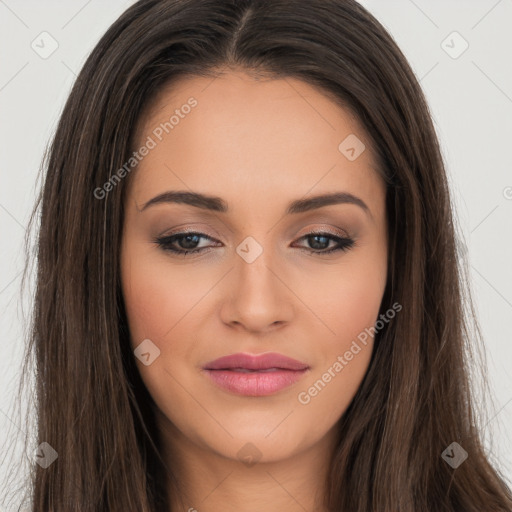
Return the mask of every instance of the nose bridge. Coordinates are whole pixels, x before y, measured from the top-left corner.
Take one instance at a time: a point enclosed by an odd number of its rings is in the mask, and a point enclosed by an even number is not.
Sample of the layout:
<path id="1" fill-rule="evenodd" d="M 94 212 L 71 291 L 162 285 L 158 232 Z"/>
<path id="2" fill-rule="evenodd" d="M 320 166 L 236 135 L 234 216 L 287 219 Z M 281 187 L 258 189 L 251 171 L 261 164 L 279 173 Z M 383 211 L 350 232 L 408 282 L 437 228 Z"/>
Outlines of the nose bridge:
<path id="1" fill-rule="evenodd" d="M 251 236 L 244 239 L 238 246 L 236 250 L 238 258 L 235 264 L 236 268 L 237 289 L 239 295 L 238 300 L 244 299 L 254 300 L 267 303 L 276 299 L 279 292 L 276 277 L 270 269 L 276 266 L 275 256 L 275 252 L 270 245 L 269 241 L 270 237 L 265 238 L 264 245 Z"/>
<path id="2" fill-rule="evenodd" d="M 278 278 L 279 268 L 282 268 L 277 261 L 276 251 L 269 246 L 265 246 L 253 237 L 248 236 L 236 248 L 235 268 L 230 283 L 232 293 L 228 293 L 229 303 L 224 305 L 224 322 L 242 324 L 249 330 L 263 330 L 273 324 L 288 321 L 291 315 L 290 295 L 282 281 Z M 268 245 L 271 237 L 266 237 L 264 243 Z"/>
<path id="3" fill-rule="evenodd" d="M 247 237 L 237 246 L 236 251 L 238 258 L 236 261 L 236 274 L 242 285 L 252 287 L 257 284 L 266 289 L 270 283 L 267 282 L 270 276 L 276 277 L 269 270 L 275 263 L 274 251 L 270 245 L 269 237 L 265 238 L 264 245 L 251 236 Z M 263 238 L 259 236 L 259 241 Z"/>

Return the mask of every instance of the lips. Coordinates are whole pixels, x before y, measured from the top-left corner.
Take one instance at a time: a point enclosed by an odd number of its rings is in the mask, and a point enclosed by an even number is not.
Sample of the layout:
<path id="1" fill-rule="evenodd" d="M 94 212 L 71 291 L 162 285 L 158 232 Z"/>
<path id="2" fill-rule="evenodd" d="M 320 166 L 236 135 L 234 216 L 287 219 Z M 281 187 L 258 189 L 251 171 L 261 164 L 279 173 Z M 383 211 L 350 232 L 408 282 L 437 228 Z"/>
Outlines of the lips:
<path id="1" fill-rule="evenodd" d="M 207 376 L 219 387 L 230 392 L 247 396 L 268 396 L 294 384 L 309 370 L 309 365 L 277 353 L 269 353 L 257 355 L 239 353 L 217 359 L 206 364 L 203 369 Z"/>
<path id="2" fill-rule="evenodd" d="M 298 371 L 307 369 L 309 365 L 277 353 L 266 353 L 258 355 L 239 353 L 223 357 L 210 362 L 205 365 L 203 369 L 210 370 L 217 370 L 258 371 L 273 370 L 277 369 Z"/>

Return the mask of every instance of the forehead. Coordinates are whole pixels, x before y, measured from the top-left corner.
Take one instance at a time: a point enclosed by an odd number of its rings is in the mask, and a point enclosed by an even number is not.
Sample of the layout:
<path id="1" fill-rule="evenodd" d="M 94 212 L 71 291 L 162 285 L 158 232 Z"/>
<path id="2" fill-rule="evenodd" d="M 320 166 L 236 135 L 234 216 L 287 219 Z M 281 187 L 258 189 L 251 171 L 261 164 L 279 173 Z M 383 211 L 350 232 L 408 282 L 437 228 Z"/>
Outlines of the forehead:
<path id="1" fill-rule="evenodd" d="M 257 79 L 242 72 L 229 72 L 216 77 L 186 77 L 160 91 L 139 123 L 136 149 L 151 140 L 153 147 L 141 161 L 133 177 L 134 187 L 142 201 L 166 188 L 192 189 L 225 197 L 230 201 L 246 201 L 251 198 L 270 201 L 286 195 L 295 198 L 309 193 L 322 193 L 342 188 L 360 195 L 372 196 L 383 187 L 366 133 L 356 118 L 315 87 L 294 78 L 272 79 Z M 354 141 L 365 149 L 354 161 L 342 153 L 344 140 Z"/>

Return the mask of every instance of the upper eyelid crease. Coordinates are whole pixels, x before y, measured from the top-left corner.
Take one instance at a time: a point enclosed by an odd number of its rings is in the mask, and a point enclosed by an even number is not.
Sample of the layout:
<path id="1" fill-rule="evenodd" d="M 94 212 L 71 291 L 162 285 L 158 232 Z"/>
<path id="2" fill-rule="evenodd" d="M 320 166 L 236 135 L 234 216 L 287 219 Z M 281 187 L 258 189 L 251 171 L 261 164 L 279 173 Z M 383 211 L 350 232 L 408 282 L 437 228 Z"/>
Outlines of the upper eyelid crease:
<path id="1" fill-rule="evenodd" d="M 229 210 L 228 204 L 221 198 L 216 196 L 210 196 L 199 193 L 186 191 L 168 191 L 154 197 L 145 203 L 139 211 L 143 211 L 152 205 L 162 203 L 174 203 L 185 204 L 199 208 L 227 214 Z M 297 214 L 330 205 L 339 204 L 353 204 L 360 207 L 373 221 L 373 216 L 369 208 L 363 200 L 347 192 L 334 192 L 334 193 L 318 195 L 309 198 L 292 201 L 288 206 L 286 210 L 286 214 Z"/>

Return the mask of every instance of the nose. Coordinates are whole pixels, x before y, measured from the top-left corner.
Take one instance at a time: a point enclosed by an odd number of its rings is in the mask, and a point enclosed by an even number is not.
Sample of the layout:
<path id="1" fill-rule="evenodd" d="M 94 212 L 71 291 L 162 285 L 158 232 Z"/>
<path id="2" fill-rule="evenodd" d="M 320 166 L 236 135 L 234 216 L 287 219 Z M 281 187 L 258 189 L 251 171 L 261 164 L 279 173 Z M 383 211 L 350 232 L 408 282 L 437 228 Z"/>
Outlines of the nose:
<path id="1" fill-rule="evenodd" d="M 290 289 L 284 273 L 272 258 L 269 251 L 264 250 L 262 254 L 255 260 L 249 263 L 236 255 L 235 267 L 225 285 L 225 299 L 222 304 L 221 311 L 222 321 L 229 326 L 240 328 L 253 333 L 265 333 L 282 327 L 291 321 L 294 314 L 293 293 Z"/>

